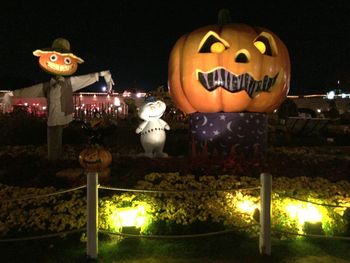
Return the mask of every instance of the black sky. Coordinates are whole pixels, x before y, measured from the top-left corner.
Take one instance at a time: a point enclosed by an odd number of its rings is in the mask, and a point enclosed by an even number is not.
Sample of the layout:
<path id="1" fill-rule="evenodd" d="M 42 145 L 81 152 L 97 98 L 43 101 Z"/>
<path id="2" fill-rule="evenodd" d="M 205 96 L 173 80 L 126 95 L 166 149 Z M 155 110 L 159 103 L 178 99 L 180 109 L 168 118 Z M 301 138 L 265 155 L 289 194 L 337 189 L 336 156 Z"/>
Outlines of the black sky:
<path id="1" fill-rule="evenodd" d="M 217 13 L 222 8 L 227 8 L 231 11 L 232 22 L 264 27 L 276 33 L 287 46 L 291 57 L 292 73 L 290 94 L 326 91 L 336 87 L 339 79 L 341 88 L 350 91 L 350 2 L 337 0 L 316 1 L 312 0 L 298 1 L 248 1 L 190 1 L 145 0 L 135 1 L 128 0 L 108 1 L 57 1 L 52 4 L 35 4 L 35 1 L 11 1 L 0 5 L 0 88 L 18 88 L 22 85 L 32 84 L 48 80 L 49 76 L 40 70 L 36 57 L 32 56 L 32 51 L 39 48 L 49 47 L 56 37 L 65 37 L 70 41 L 72 52 L 84 59 L 86 63 L 80 64 L 76 75 L 110 69 L 116 82 L 115 90 L 120 91 L 133 86 L 148 90 L 167 84 L 168 56 L 177 39 L 183 35 L 203 26 L 217 23 Z"/>

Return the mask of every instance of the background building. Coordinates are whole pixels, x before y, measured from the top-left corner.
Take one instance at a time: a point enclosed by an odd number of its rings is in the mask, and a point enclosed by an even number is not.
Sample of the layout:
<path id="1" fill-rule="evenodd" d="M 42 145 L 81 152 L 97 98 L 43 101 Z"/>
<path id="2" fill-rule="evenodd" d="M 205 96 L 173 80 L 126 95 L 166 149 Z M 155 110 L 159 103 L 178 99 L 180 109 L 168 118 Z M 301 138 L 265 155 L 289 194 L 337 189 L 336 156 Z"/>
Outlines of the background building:
<path id="1" fill-rule="evenodd" d="M 113 93 L 111 94 L 95 92 L 78 92 L 73 94 L 73 98 L 75 111 L 74 116 L 75 118 L 83 120 L 91 118 L 97 113 L 101 115 L 109 115 L 114 116 L 117 118 L 124 118 L 129 114 L 127 100 L 133 100 L 136 106 L 142 103 L 146 94 L 140 92 L 136 94 L 126 91 L 122 93 Z M 17 109 L 23 109 L 36 116 L 42 117 L 46 117 L 47 103 L 46 98 L 20 98 L 12 97 L 12 108 L 8 111 L 13 111 Z M 2 99 L 4 94 L 10 91 L 4 90 L 0 90 L 0 112 L 3 113 L 3 103 Z"/>

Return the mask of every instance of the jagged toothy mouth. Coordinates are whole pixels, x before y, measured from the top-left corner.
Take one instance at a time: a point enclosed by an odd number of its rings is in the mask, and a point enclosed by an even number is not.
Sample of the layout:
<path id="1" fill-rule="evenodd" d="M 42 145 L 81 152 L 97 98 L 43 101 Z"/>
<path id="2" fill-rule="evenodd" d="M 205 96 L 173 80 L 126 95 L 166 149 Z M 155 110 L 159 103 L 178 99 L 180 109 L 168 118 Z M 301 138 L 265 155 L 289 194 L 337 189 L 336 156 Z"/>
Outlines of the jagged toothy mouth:
<path id="1" fill-rule="evenodd" d="M 205 72 L 197 71 L 197 78 L 200 82 L 208 91 L 212 91 L 219 87 L 221 87 L 228 91 L 233 93 L 245 90 L 250 97 L 253 97 L 254 93 L 262 91 L 268 92 L 274 84 L 278 76 L 278 72 L 274 77 L 270 77 L 265 75 L 262 80 L 255 80 L 250 74 L 246 73 L 239 75 L 235 75 L 224 68 L 218 68 L 210 72 Z"/>

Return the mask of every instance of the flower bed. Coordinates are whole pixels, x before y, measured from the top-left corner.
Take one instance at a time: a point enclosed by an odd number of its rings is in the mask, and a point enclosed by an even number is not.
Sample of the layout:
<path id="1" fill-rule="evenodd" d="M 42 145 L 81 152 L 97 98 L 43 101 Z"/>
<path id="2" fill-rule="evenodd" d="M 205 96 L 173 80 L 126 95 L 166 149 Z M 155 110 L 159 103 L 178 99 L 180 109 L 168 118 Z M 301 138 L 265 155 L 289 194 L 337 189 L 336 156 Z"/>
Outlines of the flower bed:
<path id="1" fill-rule="evenodd" d="M 143 234 L 178 234 L 205 233 L 209 231 L 235 228 L 256 236 L 259 227 L 245 228 L 258 222 L 259 190 L 253 190 L 241 191 L 240 188 L 247 188 L 259 186 L 259 178 L 251 177 L 241 177 L 225 175 L 217 176 L 204 176 L 197 178 L 193 174 L 181 175 L 177 173 L 149 173 L 134 186 L 138 189 L 169 190 L 181 190 L 176 193 L 119 193 L 107 194 L 100 190 L 99 211 L 99 229 L 117 232 L 123 230 L 124 226 L 134 226 Z M 301 233 L 316 233 L 322 235 L 349 235 L 349 222 L 350 192 L 350 183 L 346 181 L 340 181 L 333 183 L 323 178 L 316 178 L 298 177 L 294 178 L 281 177 L 273 179 L 272 212 L 272 226 L 276 236 L 283 237 L 286 232 Z M 44 231 L 53 232 L 82 228 L 86 223 L 86 207 L 84 191 L 80 190 L 58 197 L 52 197 L 41 199 L 32 199 L 10 202 L 2 202 L 0 208 L 0 234 L 4 237 L 26 234 L 40 233 Z M 0 196 L 1 200 L 16 199 L 30 195 L 37 195 L 55 192 L 55 188 L 24 188 L 1 185 L 0 190 Z M 228 191 L 208 192 L 195 192 L 195 190 L 219 190 L 225 189 Z M 129 225 L 123 223 L 122 213 L 129 215 L 128 221 Z M 135 220 L 130 224 L 130 214 L 134 214 Z M 231 192 L 227 189 L 238 189 Z M 191 192 L 181 192 L 188 189 Z"/>

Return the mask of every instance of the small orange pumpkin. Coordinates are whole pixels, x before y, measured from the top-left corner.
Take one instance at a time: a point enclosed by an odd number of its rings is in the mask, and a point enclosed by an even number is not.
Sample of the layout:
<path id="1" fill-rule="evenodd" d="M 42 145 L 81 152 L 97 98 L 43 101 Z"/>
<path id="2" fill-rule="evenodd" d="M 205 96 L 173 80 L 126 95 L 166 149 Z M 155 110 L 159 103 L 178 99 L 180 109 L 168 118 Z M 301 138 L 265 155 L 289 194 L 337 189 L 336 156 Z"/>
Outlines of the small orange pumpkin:
<path id="1" fill-rule="evenodd" d="M 79 161 L 80 165 L 88 171 L 101 171 L 105 169 L 111 164 L 112 160 L 112 156 L 110 152 L 104 148 L 100 146 L 90 146 L 92 147 L 85 148 L 79 155 Z"/>
<path id="2" fill-rule="evenodd" d="M 210 113 L 217 112 L 271 112 L 279 106 L 286 97 L 289 90 L 290 74 L 290 60 L 288 50 L 282 41 L 273 33 L 265 28 L 253 27 L 243 24 L 234 24 L 205 26 L 181 37 L 174 46 L 170 54 L 168 68 L 169 92 L 172 99 L 176 106 L 184 112 L 189 114 L 196 112 Z"/>

